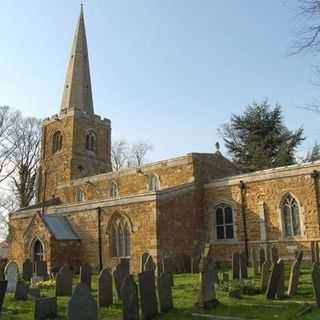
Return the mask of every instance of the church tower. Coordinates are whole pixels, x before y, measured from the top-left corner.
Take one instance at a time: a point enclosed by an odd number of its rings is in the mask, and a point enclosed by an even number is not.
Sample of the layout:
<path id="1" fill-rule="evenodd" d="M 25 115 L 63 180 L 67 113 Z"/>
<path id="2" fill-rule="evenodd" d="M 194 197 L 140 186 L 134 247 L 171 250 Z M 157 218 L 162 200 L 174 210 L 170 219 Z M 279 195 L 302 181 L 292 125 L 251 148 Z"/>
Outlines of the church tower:
<path id="1" fill-rule="evenodd" d="M 67 185 L 74 179 L 90 176 L 111 171 L 111 122 L 107 119 L 102 119 L 94 113 L 88 52 L 83 9 L 81 5 L 81 10 L 74 37 L 65 82 L 61 104 L 60 113 L 43 121 L 42 138 L 42 146 L 39 177 L 38 200 L 40 202 L 51 199 L 56 196 L 64 185 Z"/>

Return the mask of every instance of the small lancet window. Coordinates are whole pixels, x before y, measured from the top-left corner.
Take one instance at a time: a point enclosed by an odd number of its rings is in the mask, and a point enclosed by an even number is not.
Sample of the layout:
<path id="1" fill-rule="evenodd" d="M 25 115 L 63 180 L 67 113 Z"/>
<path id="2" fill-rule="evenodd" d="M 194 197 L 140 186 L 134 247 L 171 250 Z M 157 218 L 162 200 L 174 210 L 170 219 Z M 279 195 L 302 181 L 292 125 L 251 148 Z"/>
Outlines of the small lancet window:
<path id="1" fill-rule="evenodd" d="M 282 207 L 281 207 L 283 223 L 284 225 L 284 232 L 286 237 L 289 237 L 301 235 L 300 214 L 300 212 L 298 204 L 295 198 L 293 198 L 289 193 L 282 202 Z"/>
<path id="2" fill-rule="evenodd" d="M 153 174 L 149 177 L 149 191 L 156 191 L 160 189 L 160 184 L 159 177 L 157 175 Z"/>
<path id="3" fill-rule="evenodd" d="M 93 131 L 89 131 L 86 136 L 86 149 L 90 151 L 96 151 L 96 135 Z"/>
<path id="4" fill-rule="evenodd" d="M 52 152 L 55 153 L 61 150 L 62 149 L 63 141 L 63 137 L 61 131 L 56 131 L 53 136 L 52 143 Z"/>

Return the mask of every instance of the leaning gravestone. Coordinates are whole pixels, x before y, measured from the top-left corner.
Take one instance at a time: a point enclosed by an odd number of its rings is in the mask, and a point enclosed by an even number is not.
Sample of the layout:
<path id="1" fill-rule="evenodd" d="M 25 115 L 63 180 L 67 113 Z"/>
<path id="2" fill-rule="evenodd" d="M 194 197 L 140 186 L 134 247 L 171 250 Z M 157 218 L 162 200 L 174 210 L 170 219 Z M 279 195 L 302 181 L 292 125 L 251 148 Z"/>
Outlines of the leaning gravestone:
<path id="1" fill-rule="evenodd" d="M 1 313 L 3 304 L 7 288 L 7 282 L 5 279 L 4 281 L 0 281 L 0 315 Z"/>
<path id="2" fill-rule="evenodd" d="M 124 281 L 129 274 L 129 269 L 127 264 L 126 263 L 122 263 L 120 262 L 113 273 L 117 295 L 120 300 L 122 299 L 121 296 L 121 288 L 124 282 Z"/>
<path id="3" fill-rule="evenodd" d="M 206 257 L 202 257 L 199 265 L 200 275 L 200 287 L 199 298 L 198 303 L 200 307 L 207 309 L 214 307 L 218 304 L 218 300 L 216 299 L 215 284 L 214 286 L 215 276 L 216 272 L 213 260 Z"/>
<path id="4" fill-rule="evenodd" d="M 139 306 L 138 291 L 137 286 L 134 280 L 132 275 L 128 275 L 124 281 L 123 285 L 121 289 L 122 303 L 123 320 L 139 320 Z"/>
<path id="5" fill-rule="evenodd" d="M 26 259 L 23 264 L 22 276 L 23 280 L 27 281 L 28 283 L 31 280 L 33 272 L 33 265 L 31 260 L 30 259 Z"/>
<path id="6" fill-rule="evenodd" d="M 23 281 L 18 281 L 17 284 L 15 294 L 15 299 L 18 300 L 27 300 L 28 298 L 28 294 L 29 288 L 27 284 Z"/>
<path id="7" fill-rule="evenodd" d="M 264 248 L 260 248 L 259 253 L 259 271 L 262 272 L 262 267 L 264 263 L 266 260 L 266 253 Z"/>
<path id="8" fill-rule="evenodd" d="M 320 307 L 320 268 L 319 264 L 315 263 L 313 264 L 312 275 L 312 280 L 314 293 L 317 306 Z"/>
<path id="9" fill-rule="evenodd" d="M 143 319 L 152 319 L 157 315 L 158 311 L 156 292 L 155 281 L 155 274 L 154 272 L 150 270 L 151 271 L 147 271 L 140 273 L 139 273 L 138 277 L 139 281 L 139 285 L 140 299 L 142 315 Z"/>
<path id="10" fill-rule="evenodd" d="M 289 279 L 288 296 L 291 297 L 296 294 L 297 288 L 298 288 L 300 273 L 301 264 L 303 255 L 303 253 L 301 250 L 300 252 L 297 256 L 297 258 L 293 263 L 291 267 L 290 277 Z"/>
<path id="11" fill-rule="evenodd" d="M 248 277 L 247 265 L 247 261 L 246 252 L 241 252 L 240 255 L 240 278 L 243 279 L 247 279 Z"/>
<path id="12" fill-rule="evenodd" d="M 172 290 L 171 285 L 171 274 L 167 273 L 162 273 L 157 279 L 157 283 L 159 302 L 159 306 L 160 312 L 164 313 L 168 311 L 173 308 Z"/>
<path id="13" fill-rule="evenodd" d="M 18 279 L 18 267 L 16 263 L 14 262 L 9 262 L 6 267 L 5 270 L 5 277 L 8 282 L 7 289 L 7 291 L 13 293 L 15 292 Z"/>
<path id="14" fill-rule="evenodd" d="M 72 294 L 73 274 L 68 265 L 64 265 L 59 271 L 56 276 L 56 296 L 71 296 Z"/>
<path id="15" fill-rule="evenodd" d="M 108 269 L 103 269 L 105 270 L 102 270 L 99 276 L 98 283 L 98 301 L 99 307 L 109 307 L 113 302 L 113 287 L 112 276 Z"/>
<path id="16" fill-rule="evenodd" d="M 57 300 L 56 296 L 51 298 L 44 298 L 36 299 L 35 302 L 35 315 L 34 319 L 36 320 L 55 319 L 57 318 Z"/>
<path id="17" fill-rule="evenodd" d="M 240 266 L 239 262 L 240 258 L 239 257 L 239 253 L 237 252 L 233 252 L 232 257 L 232 270 L 233 280 L 238 280 L 240 277 Z"/>
<path id="18" fill-rule="evenodd" d="M 80 283 L 75 289 L 70 300 L 68 304 L 68 312 L 67 310 L 69 320 L 97 320 L 97 316 L 98 312 L 97 308 L 97 304 L 95 300 L 91 295 L 90 291 L 88 287 L 85 283 Z"/>
<path id="19" fill-rule="evenodd" d="M 267 299 L 271 299 L 280 298 L 283 296 L 284 284 L 284 266 L 283 261 L 279 258 L 278 262 L 274 263 L 272 267 L 271 273 L 269 279 L 266 294 Z"/>
<path id="20" fill-rule="evenodd" d="M 268 282 L 270 274 L 271 262 L 269 261 L 265 261 L 262 266 L 261 277 L 261 292 L 265 292 L 267 288 L 268 284 Z"/>
<path id="21" fill-rule="evenodd" d="M 82 266 L 81 265 L 80 272 L 80 282 L 84 284 L 91 290 L 91 283 L 92 273 L 90 265 L 86 264 Z"/>

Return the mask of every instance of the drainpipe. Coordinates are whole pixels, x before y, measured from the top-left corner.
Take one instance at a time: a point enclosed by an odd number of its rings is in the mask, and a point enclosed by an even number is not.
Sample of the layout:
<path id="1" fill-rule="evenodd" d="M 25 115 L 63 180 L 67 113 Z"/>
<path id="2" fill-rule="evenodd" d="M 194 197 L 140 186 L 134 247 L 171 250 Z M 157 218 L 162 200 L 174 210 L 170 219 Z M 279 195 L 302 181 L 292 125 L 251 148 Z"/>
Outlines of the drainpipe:
<path id="1" fill-rule="evenodd" d="M 314 180 L 314 188 L 316 201 L 317 211 L 318 219 L 319 229 L 320 227 L 320 208 L 319 191 L 319 172 L 316 170 L 314 170 L 311 175 L 311 176 Z"/>
<path id="2" fill-rule="evenodd" d="M 241 205 L 241 212 L 243 225 L 244 235 L 245 249 L 246 259 L 247 265 L 249 260 L 248 242 L 247 229 L 246 219 L 245 200 L 245 185 L 243 181 L 241 179 L 240 183 L 240 187 Z"/>
<path id="3" fill-rule="evenodd" d="M 101 228 L 101 208 L 99 207 L 97 208 L 98 226 L 98 245 L 99 263 L 99 270 L 101 271 L 103 269 L 102 256 L 102 245 Z"/>

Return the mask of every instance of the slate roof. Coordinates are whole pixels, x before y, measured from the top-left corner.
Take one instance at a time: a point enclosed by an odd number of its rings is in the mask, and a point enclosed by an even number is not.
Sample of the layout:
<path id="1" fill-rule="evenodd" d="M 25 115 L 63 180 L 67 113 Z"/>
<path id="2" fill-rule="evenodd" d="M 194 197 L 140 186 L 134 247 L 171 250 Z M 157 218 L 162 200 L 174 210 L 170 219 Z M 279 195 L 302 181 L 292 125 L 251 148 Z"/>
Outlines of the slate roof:
<path id="1" fill-rule="evenodd" d="M 56 240 L 79 240 L 81 239 L 78 234 L 74 231 L 69 221 L 66 217 L 58 215 L 43 215 L 43 220 L 49 230 L 54 236 Z"/>

